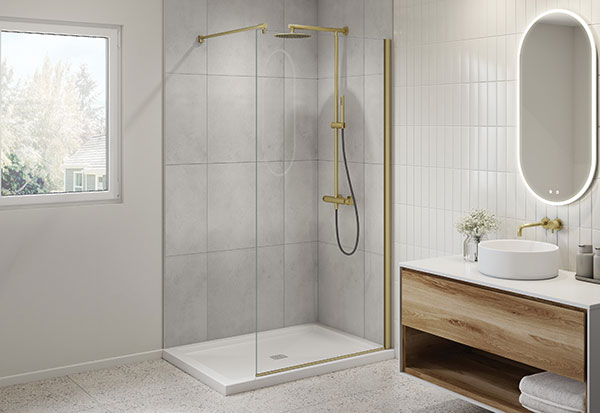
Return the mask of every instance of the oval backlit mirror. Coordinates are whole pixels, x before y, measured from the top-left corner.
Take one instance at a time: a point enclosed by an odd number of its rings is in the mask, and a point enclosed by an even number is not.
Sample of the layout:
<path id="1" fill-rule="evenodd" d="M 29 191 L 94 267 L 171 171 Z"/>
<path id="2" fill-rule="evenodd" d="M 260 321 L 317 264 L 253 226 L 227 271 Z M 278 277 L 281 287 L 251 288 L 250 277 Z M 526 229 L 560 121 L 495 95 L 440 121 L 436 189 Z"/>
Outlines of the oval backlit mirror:
<path id="1" fill-rule="evenodd" d="M 518 136 L 519 168 L 527 187 L 536 197 L 549 204 L 560 205 L 571 203 L 583 195 L 589 187 L 595 174 L 597 137 L 596 98 L 597 55 L 593 36 L 587 24 L 577 15 L 567 10 L 553 10 L 542 14 L 529 25 L 521 41 L 519 52 L 519 77 Z"/>

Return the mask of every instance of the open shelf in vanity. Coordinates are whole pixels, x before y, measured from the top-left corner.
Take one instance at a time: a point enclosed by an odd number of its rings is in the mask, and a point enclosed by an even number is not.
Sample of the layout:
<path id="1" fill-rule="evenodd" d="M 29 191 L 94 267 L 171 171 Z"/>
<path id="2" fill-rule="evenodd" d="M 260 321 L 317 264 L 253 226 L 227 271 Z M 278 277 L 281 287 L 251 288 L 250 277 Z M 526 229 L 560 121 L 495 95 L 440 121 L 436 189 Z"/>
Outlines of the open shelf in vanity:
<path id="1" fill-rule="evenodd" d="M 477 265 L 464 263 L 461 257 L 442 257 L 402 263 L 400 288 L 401 306 L 401 371 L 452 391 L 496 411 L 525 412 L 519 402 L 519 383 L 522 377 L 542 371 L 549 371 L 586 383 L 588 391 L 588 412 L 598 411 L 600 384 L 598 355 L 589 351 L 600 337 L 600 323 L 597 311 L 600 304 L 600 287 L 575 281 L 571 273 L 563 272 L 556 279 L 541 281 L 520 281 L 496 279 L 484 276 L 477 271 Z"/>
<path id="2" fill-rule="evenodd" d="M 524 376 L 540 372 L 539 369 L 463 345 L 408 327 L 403 327 L 404 347 L 403 358 L 404 372 L 419 378 L 504 411 L 511 412 L 519 412 L 524 411 L 519 404 L 519 381 Z"/>

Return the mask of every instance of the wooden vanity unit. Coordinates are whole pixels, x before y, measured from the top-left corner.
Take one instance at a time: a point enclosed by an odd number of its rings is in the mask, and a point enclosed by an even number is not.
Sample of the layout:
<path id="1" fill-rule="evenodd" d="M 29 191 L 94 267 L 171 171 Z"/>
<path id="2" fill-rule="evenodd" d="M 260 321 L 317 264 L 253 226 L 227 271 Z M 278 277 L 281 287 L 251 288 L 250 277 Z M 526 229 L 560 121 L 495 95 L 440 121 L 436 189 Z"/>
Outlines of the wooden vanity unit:
<path id="1" fill-rule="evenodd" d="M 401 371 L 450 390 L 492 410 L 510 412 L 527 412 L 519 403 L 519 381 L 524 376 L 547 370 L 586 383 L 588 412 L 600 412 L 600 297 L 600 286 L 576 281 L 572 272 L 562 271 L 555 279 L 538 281 L 522 281 L 491 278 L 479 273 L 476 264 L 465 263 L 462 258 L 453 256 L 427 259 L 402 263 L 400 276 Z"/>

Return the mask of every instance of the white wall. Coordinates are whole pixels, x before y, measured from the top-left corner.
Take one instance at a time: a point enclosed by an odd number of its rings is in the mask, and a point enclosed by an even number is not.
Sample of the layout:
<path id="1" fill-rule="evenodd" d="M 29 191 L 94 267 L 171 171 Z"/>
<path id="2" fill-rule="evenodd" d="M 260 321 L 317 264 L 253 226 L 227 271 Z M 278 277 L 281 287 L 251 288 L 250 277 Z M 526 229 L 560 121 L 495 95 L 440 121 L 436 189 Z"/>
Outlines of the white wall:
<path id="1" fill-rule="evenodd" d="M 73 0 L 3 0 L 0 4 L 0 16 L 123 25 L 122 75 L 123 139 L 123 203 L 91 206 L 30 208 L 0 211 L 0 378 L 27 372 L 160 349 L 162 345 L 162 170 L 162 104 L 162 0 L 105 0 L 96 2 Z"/>
<path id="2" fill-rule="evenodd" d="M 591 188 L 579 201 L 560 207 L 547 206 L 529 193 L 519 175 L 516 160 L 516 98 L 518 42 L 529 22 L 542 12 L 555 8 L 569 9 L 581 15 L 590 25 L 597 39 L 600 20 L 600 1 L 530 0 L 394 0 L 394 7 L 394 133 L 394 180 L 394 266 L 397 278 L 398 262 L 441 255 L 460 254 L 462 238 L 453 225 L 458 218 L 474 207 L 485 208 L 497 214 L 501 220 L 499 238 L 514 238 L 519 224 L 538 221 L 545 216 L 562 219 L 565 227 L 555 235 L 540 228 L 523 231 L 524 238 L 548 241 L 560 245 L 562 268 L 574 269 L 575 252 L 578 242 L 600 246 L 600 187 L 596 178 Z"/>
<path id="3" fill-rule="evenodd" d="M 600 1 L 541 1 L 499 0 L 474 1 L 460 0 L 422 2 L 404 0 L 395 2 L 395 39 L 396 65 L 394 75 L 396 152 L 395 231 L 396 257 L 399 261 L 461 252 L 461 237 L 453 227 L 456 219 L 474 207 L 485 208 L 497 214 L 502 221 L 497 237 L 514 238 L 521 223 L 537 221 L 545 216 L 563 219 L 564 229 L 554 234 L 539 228 L 525 231 L 523 237 L 557 243 L 561 249 L 561 268 L 573 269 L 576 246 L 581 243 L 600 245 L 600 192 L 597 179 L 593 182 L 592 187 L 580 200 L 567 206 L 553 207 L 536 200 L 526 188 L 518 172 L 516 156 L 516 90 L 518 71 L 516 66 L 519 41 L 528 23 L 541 13 L 552 8 L 565 8 L 581 15 L 589 24 L 597 38 L 600 19 Z"/>
<path id="4" fill-rule="evenodd" d="M 554 234 L 540 228 L 523 231 L 524 238 L 551 242 L 560 246 L 561 268 L 574 269 L 577 243 L 600 245 L 600 187 L 597 178 L 592 184 L 592 188 L 578 201 L 566 206 L 554 207 L 540 202 L 528 191 L 519 175 L 516 156 L 516 141 L 517 57 L 519 41 L 529 22 L 542 12 L 555 8 L 567 9 L 579 14 L 588 22 L 597 40 L 600 20 L 600 1 L 530 0 L 394 0 L 394 241 L 395 294 L 399 292 L 398 267 L 401 261 L 461 253 L 462 238 L 453 225 L 457 219 L 473 208 L 485 208 L 497 214 L 501 221 L 498 238 L 515 238 L 518 226 L 523 223 L 538 221 L 545 216 L 562 219 L 565 228 Z M 399 314 L 397 299 L 394 316 Z"/>

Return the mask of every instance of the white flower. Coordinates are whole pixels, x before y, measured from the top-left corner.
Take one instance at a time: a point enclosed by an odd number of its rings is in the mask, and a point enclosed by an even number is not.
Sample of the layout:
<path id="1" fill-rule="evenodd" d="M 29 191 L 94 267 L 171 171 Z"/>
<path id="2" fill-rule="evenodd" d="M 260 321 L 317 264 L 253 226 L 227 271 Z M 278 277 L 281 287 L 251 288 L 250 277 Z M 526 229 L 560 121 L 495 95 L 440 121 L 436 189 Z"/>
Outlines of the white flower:
<path id="1" fill-rule="evenodd" d="M 499 219 L 493 214 L 483 209 L 473 209 L 470 213 L 457 221 L 456 226 L 459 233 L 479 238 L 490 232 L 493 232 L 499 228 Z"/>

